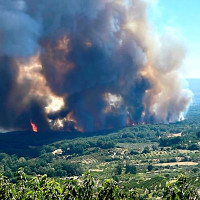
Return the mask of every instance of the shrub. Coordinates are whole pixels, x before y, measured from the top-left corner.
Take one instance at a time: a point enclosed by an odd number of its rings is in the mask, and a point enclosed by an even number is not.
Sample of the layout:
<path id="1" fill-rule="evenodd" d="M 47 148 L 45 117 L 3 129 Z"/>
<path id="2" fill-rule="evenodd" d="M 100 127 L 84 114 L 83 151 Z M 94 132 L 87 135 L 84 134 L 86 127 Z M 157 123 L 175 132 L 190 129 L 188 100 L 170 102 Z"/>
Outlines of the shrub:
<path id="1" fill-rule="evenodd" d="M 148 165 L 148 168 L 147 166 L 148 171 L 152 171 L 153 167 L 152 165 Z"/>
<path id="2" fill-rule="evenodd" d="M 126 169 L 125 173 L 128 174 L 126 173 L 136 174 L 137 173 L 137 169 L 135 165 L 127 164 L 126 165 Z"/>
<path id="3" fill-rule="evenodd" d="M 149 147 L 145 147 L 143 151 L 141 152 L 145 154 L 147 153 L 150 153 Z"/>

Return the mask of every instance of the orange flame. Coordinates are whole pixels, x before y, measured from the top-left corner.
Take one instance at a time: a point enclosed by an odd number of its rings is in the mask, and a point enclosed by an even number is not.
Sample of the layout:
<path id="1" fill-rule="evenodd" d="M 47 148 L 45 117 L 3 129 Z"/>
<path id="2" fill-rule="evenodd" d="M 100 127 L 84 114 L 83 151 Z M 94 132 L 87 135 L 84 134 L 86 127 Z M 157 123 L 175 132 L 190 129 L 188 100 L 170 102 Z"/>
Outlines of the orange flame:
<path id="1" fill-rule="evenodd" d="M 30 122 L 32 129 L 33 132 L 38 132 L 38 128 L 37 128 L 36 124 L 34 124 L 31 120 Z"/>

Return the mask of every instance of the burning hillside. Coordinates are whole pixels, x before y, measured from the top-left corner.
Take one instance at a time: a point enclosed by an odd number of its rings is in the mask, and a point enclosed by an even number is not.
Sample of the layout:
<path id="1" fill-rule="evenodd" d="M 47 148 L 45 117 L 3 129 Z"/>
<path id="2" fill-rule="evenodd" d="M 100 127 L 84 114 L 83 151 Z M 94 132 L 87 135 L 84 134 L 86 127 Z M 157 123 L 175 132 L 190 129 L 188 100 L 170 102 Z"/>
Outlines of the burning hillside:
<path id="1" fill-rule="evenodd" d="M 169 36 L 159 37 L 151 28 L 148 22 L 146 11 L 146 4 L 141 0 L 128 1 L 124 0 L 75 0 L 36 0 L 32 1 L 26 0 L 0 0 L 0 114 L 0 126 L 5 129 L 30 129 L 30 119 L 41 130 L 51 129 L 56 130 L 67 130 L 90 131 L 120 127 L 140 123 L 147 123 L 172 122 L 180 120 L 191 99 L 191 93 L 182 88 L 182 81 L 177 72 L 185 55 L 185 51 L 181 44 Z"/>

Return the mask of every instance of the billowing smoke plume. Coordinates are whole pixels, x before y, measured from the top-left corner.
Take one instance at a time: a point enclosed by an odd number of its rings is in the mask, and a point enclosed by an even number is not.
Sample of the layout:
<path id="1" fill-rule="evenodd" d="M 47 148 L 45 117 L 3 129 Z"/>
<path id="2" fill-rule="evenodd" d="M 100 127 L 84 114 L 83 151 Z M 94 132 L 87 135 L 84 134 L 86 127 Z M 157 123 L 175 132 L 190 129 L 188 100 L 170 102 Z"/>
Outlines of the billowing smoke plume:
<path id="1" fill-rule="evenodd" d="M 182 88 L 182 81 L 177 73 L 186 52 L 181 44 L 169 37 L 160 37 L 152 31 L 146 16 L 146 4 L 141 0 L 84 0 L 33 0 L 0 0 L 0 126 L 5 129 L 30 129 L 30 121 L 34 122 L 40 130 L 47 129 L 90 131 L 120 127 L 137 123 L 165 123 L 180 120 L 190 101 L 191 96 L 190 92 Z"/>

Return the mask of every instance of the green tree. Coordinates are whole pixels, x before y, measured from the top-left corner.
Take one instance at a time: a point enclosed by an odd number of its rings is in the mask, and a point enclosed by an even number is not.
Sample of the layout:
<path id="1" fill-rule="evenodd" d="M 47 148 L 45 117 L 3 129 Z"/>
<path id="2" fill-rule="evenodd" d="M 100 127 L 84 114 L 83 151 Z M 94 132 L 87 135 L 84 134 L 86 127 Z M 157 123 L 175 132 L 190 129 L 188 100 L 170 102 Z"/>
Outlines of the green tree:
<path id="1" fill-rule="evenodd" d="M 121 175 L 123 167 L 122 163 L 120 162 L 119 162 L 115 169 L 115 174 L 117 175 Z"/>
<path id="2" fill-rule="evenodd" d="M 153 165 L 148 165 L 148 168 L 147 166 L 148 171 L 152 171 L 153 167 Z"/>
<path id="3" fill-rule="evenodd" d="M 143 151 L 141 152 L 145 154 L 147 153 L 150 153 L 150 151 L 149 147 L 145 147 Z"/>
<path id="4" fill-rule="evenodd" d="M 194 187 L 192 187 L 190 182 L 186 177 L 186 176 L 182 174 L 180 175 L 179 175 L 176 181 L 171 182 L 167 183 L 165 190 L 164 195 L 163 197 L 168 200 L 198 200 L 200 198 L 197 191 Z"/>
<path id="5" fill-rule="evenodd" d="M 158 147 L 156 145 L 152 145 L 152 147 L 153 151 L 159 150 L 158 149 Z"/>
<path id="6" fill-rule="evenodd" d="M 136 166 L 128 163 L 126 165 L 126 169 L 125 173 L 128 174 L 126 173 L 136 174 L 137 173 L 137 169 Z"/>

